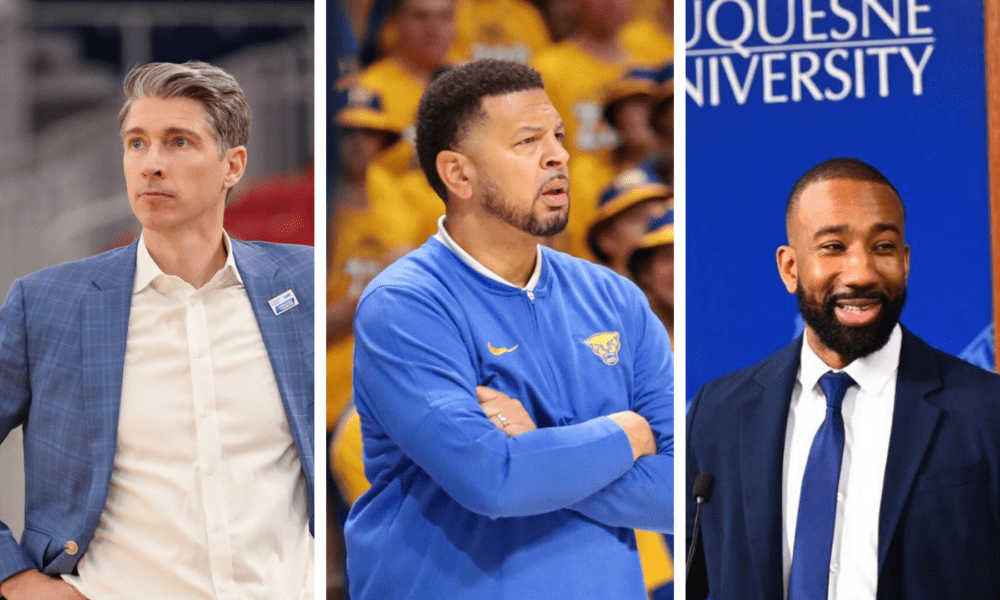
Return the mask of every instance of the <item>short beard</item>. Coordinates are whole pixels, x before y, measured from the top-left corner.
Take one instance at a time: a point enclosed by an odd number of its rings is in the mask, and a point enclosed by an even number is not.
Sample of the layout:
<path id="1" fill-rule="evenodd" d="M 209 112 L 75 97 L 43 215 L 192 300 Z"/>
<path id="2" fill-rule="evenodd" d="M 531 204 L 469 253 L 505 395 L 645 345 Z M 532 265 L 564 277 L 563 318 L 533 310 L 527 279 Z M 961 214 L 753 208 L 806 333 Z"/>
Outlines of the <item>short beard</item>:
<path id="1" fill-rule="evenodd" d="M 906 299 L 905 286 L 895 298 L 890 298 L 885 292 L 869 290 L 828 295 L 821 306 L 807 299 L 800 281 L 796 291 L 799 310 L 805 321 L 825 346 L 840 355 L 849 363 L 859 358 L 867 356 L 881 349 L 887 342 L 895 326 L 898 322 Z M 862 326 L 850 326 L 842 324 L 837 318 L 835 312 L 835 302 L 846 299 L 876 299 L 882 304 L 878 317 L 873 323 Z"/>
<path id="2" fill-rule="evenodd" d="M 497 217 L 506 223 L 536 237 L 550 237 L 561 233 L 566 227 L 568 223 L 568 206 L 543 218 L 539 218 L 531 208 L 524 212 L 516 212 L 509 204 L 505 202 L 503 192 L 490 179 L 484 179 L 483 184 L 482 206 L 488 213 Z M 541 194 L 537 194 L 532 204 L 540 200 Z"/>

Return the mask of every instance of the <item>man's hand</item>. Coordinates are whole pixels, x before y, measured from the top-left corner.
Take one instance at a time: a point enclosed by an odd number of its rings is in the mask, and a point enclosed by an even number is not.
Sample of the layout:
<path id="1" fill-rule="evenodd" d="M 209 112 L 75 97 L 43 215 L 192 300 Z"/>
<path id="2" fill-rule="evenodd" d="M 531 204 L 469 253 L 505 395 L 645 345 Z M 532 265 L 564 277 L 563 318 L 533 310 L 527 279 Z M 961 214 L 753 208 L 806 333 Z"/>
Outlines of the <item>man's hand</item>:
<path id="1" fill-rule="evenodd" d="M 498 391 L 479 385 L 476 389 L 477 395 L 481 408 L 497 428 L 503 430 L 510 438 L 535 429 L 536 427 L 519 400 L 513 399 Z"/>
<path id="2" fill-rule="evenodd" d="M 633 452 L 633 459 L 636 460 L 641 457 L 655 454 L 657 450 L 656 442 L 650 427 L 646 419 L 637 413 L 630 411 L 623 411 L 609 415 L 609 418 L 616 422 L 627 433 Z"/>
<path id="3" fill-rule="evenodd" d="M 83 596 L 74 587 L 57 578 L 46 575 L 35 569 L 28 569 L 12 576 L 0 583 L 0 595 L 9 600 L 88 600 Z"/>

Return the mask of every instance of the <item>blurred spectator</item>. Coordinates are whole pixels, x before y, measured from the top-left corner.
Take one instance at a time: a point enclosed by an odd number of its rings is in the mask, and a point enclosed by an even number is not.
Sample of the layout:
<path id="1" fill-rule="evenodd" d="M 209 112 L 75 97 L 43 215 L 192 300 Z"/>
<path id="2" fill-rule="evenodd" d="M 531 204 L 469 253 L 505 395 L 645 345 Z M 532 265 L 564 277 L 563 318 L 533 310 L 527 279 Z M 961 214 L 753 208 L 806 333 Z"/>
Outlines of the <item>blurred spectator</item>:
<path id="1" fill-rule="evenodd" d="M 342 9 L 356 39 L 362 40 L 371 17 L 374 13 L 379 12 L 383 13 L 382 21 L 384 21 L 384 14 L 387 3 L 382 0 L 333 0 L 334 7 L 338 4 L 342 5 Z M 330 9 L 330 4 L 328 3 L 328 9 L 328 13 Z"/>
<path id="2" fill-rule="evenodd" d="M 656 91 L 656 72 L 645 69 L 638 69 L 629 72 L 623 79 L 611 85 L 605 100 L 603 116 L 618 134 L 618 143 L 611 151 L 611 161 L 619 172 L 637 166 L 658 148 L 658 142 L 651 123 L 651 101 Z"/>
<path id="3" fill-rule="evenodd" d="M 370 199 L 366 191 L 366 175 L 369 164 L 379 152 L 399 139 L 399 128 L 385 115 L 378 97 L 373 95 L 363 102 L 355 95 L 353 104 L 349 103 L 336 117 L 337 124 L 341 126 L 340 147 L 341 168 L 332 195 L 328 254 L 327 361 L 328 382 L 327 405 L 327 425 L 331 428 L 349 401 L 352 344 L 351 323 L 358 298 L 365 285 L 395 256 L 408 248 L 408 240 L 400 240 L 391 211 L 380 206 L 378 198 Z"/>
<path id="4" fill-rule="evenodd" d="M 571 213 L 576 212 L 581 213 L 580 220 L 586 214 L 593 222 L 599 196 L 619 174 L 637 166 L 659 148 L 659 142 L 650 124 L 650 102 L 657 87 L 656 72 L 641 68 L 630 71 L 623 78 L 612 83 L 605 92 L 602 115 L 617 133 L 617 142 L 613 148 L 576 156 L 569 164 L 573 205 Z M 594 256 L 590 252 L 592 245 L 587 243 L 588 250 L 583 253 L 578 249 L 569 248 L 576 255 L 593 260 Z"/>
<path id="5" fill-rule="evenodd" d="M 661 320 L 673 340 L 674 274 L 674 239 L 673 208 L 660 216 L 649 221 L 646 233 L 628 259 L 628 269 L 634 280 L 646 294 L 653 311 Z"/>
<path id="6" fill-rule="evenodd" d="M 577 0 L 542 0 L 540 8 L 546 25 L 553 43 L 561 42 L 576 32 L 580 17 L 579 12 L 580 8 Z"/>
<path id="7" fill-rule="evenodd" d="M 328 96 L 328 110 L 334 115 L 346 104 L 346 93 L 335 84 L 358 70 L 358 49 L 355 33 L 341 0 L 335 0 L 329 10 L 327 16 L 327 25 L 332 39 L 327 46 L 327 60 L 334 76 L 327 82 Z M 331 122 L 327 120 L 327 140 L 330 148 L 338 148 L 337 131 Z M 332 152 L 328 160 L 328 178 L 339 171 L 337 152 Z M 349 6 L 355 6 L 354 1 Z"/>
<path id="8" fill-rule="evenodd" d="M 547 93 L 562 117 L 566 127 L 566 145 L 572 156 L 614 146 L 614 133 L 602 120 L 602 107 L 606 87 L 621 78 L 633 66 L 637 65 L 635 59 L 619 43 L 617 33 L 631 15 L 632 0 L 577 0 L 580 11 L 579 27 L 571 37 L 543 51 L 532 64 L 542 75 Z"/>
<path id="9" fill-rule="evenodd" d="M 620 174 L 600 197 L 597 213 L 587 235 L 587 242 L 598 262 L 626 277 L 631 277 L 628 267 L 628 258 L 643 237 L 651 219 L 664 213 L 668 199 L 672 194 L 671 189 L 649 170 L 642 168 L 634 168 Z"/>
<path id="10" fill-rule="evenodd" d="M 395 2 L 395 0 L 360 0 L 354 8 L 358 17 L 366 23 L 363 35 L 358 35 L 361 41 L 358 55 L 361 68 L 365 68 L 383 56 L 382 50 L 380 46 L 380 35 L 385 27 L 388 16 L 389 5 Z M 360 34 L 361 28 L 356 29 Z"/>
<path id="11" fill-rule="evenodd" d="M 550 44 L 551 39 L 541 13 L 535 6 L 526 0 L 457 0 L 455 8 L 456 36 L 446 57 L 446 62 L 455 64 L 483 58 L 495 58 L 527 63 L 541 50 Z M 399 38 L 398 23 L 385 17 L 387 10 L 391 5 L 392 0 L 376 0 L 371 6 L 366 36 L 373 38 L 374 49 L 364 51 L 371 53 L 372 58 L 389 54 Z"/>
<path id="12" fill-rule="evenodd" d="M 429 185 L 422 171 L 418 169 L 410 169 L 398 176 L 391 167 L 383 164 L 383 153 L 368 167 L 366 186 L 367 197 L 378 199 L 377 205 L 383 210 L 390 212 L 401 237 L 411 240 L 414 246 L 420 245 L 437 231 L 437 219 L 444 214 L 444 203 Z"/>
<path id="13" fill-rule="evenodd" d="M 619 31 L 619 42 L 639 63 L 651 65 L 659 65 L 673 60 L 673 0 L 661 0 L 653 6 L 653 15 L 646 15 L 637 10 L 634 17 Z"/>
<path id="14" fill-rule="evenodd" d="M 378 94 L 365 95 L 355 90 L 346 106 L 334 119 L 341 128 L 341 171 L 334 189 L 328 241 L 327 353 L 327 428 L 334 426 L 350 400 L 353 339 L 351 327 L 358 298 L 367 283 L 386 266 L 410 250 L 423 243 L 436 229 L 436 220 L 444 211 L 443 203 L 430 188 L 419 171 L 397 175 L 377 162 L 387 148 L 397 147 L 401 132 L 398 122 L 387 114 Z"/>
<path id="15" fill-rule="evenodd" d="M 386 27 L 393 32 L 392 39 L 387 41 L 388 55 L 339 85 L 348 87 L 349 103 L 355 102 L 349 97 L 356 95 L 362 99 L 372 95 L 377 97 L 386 116 L 405 138 L 380 159 L 384 165 L 398 175 L 415 166 L 415 154 L 412 147 L 413 125 L 419 101 L 424 89 L 434 73 L 446 64 L 445 58 L 455 38 L 455 0 L 391 0 L 387 8 L 388 12 Z"/>
<path id="16" fill-rule="evenodd" d="M 673 184 L 673 156 L 674 130 L 673 126 L 674 108 L 674 86 L 672 65 L 667 65 L 660 70 L 658 77 L 660 83 L 654 94 L 650 117 L 650 125 L 657 139 L 656 149 L 654 155 L 654 171 L 668 184 Z"/>
<path id="17" fill-rule="evenodd" d="M 614 147 L 619 139 L 603 117 L 603 108 L 608 87 L 621 79 L 631 69 L 642 65 L 619 41 L 618 33 L 632 15 L 632 0 L 577 0 L 580 18 L 578 30 L 567 39 L 540 53 L 532 65 L 542 74 L 547 93 L 565 123 L 566 129 L 566 146 L 572 156 L 569 163 L 571 188 L 579 178 L 580 168 L 574 165 L 581 157 L 597 155 Z M 585 240 L 586 230 L 593 219 L 596 208 L 592 201 L 579 202 L 574 198 L 567 230 L 553 242 L 554 246 L 578 256 L 590 258 Z"/>
<path id="18" fill-rule="evenodd" d="M 448 56 L 449 62 L 458 63 L 485 58 L 503 59 L 527 64 L 542 50 L 550 45 L 550 37 L 540 12 L 526 0 L 458 0 L 456 8 L 457 37 Z"/>

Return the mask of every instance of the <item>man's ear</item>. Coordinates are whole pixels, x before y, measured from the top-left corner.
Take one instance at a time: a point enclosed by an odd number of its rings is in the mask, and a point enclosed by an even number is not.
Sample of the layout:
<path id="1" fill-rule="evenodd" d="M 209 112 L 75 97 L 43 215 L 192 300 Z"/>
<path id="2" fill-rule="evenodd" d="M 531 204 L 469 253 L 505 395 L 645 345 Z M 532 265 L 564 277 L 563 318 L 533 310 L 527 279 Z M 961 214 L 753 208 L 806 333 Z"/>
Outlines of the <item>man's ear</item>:
<path id="1" fill-rule="evenodd" d="M 797 259 L 795 250 L 791 246 L 783 245 L 777 249 L 776 257 L 779 274 L 788 292 L 792 294 L 796 292 L 798 284 L 797 265 Z"/>
<path id="2" fill-rule="evenodd" d="M 472 180 L 475 173 L 475 168 L 470 159 L 462 153 L 451 150 L 441 150 L 436 157 L 436 168 L 439 176 L 453 196 L 462 200 L 469 200 L 473 194 Z"/>
<path id="3" fill-rule="evenodd" d="M 908 281 L 908 277 L 910 266 L 910 246 L 906 243 L 904 246 L 904 280 Z"/>
<path id="4" fill-rule="evenodd" d="M 227 167 L 224 182 L 224 189 L 230 189 L 240 181 L 245 170 L 247 161 L 247 154 L 246 149 L 243 145 L 233 147 L 228 149 L 223 159 Z"/>

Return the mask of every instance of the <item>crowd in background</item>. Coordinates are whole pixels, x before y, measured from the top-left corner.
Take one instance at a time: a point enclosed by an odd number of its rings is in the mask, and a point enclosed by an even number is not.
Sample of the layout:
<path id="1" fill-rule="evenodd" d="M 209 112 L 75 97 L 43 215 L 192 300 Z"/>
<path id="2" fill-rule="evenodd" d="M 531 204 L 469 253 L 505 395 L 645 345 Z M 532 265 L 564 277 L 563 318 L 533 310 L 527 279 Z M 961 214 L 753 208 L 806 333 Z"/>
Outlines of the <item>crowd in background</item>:
<path id="1" fill-rule="evenodd" d="M 552 247 L 604 265 L 635 281 L 645 292 L 655 313 L 673 336 L 673 0 L 352 0 L 346 5 L 333 4 L 334 65 L 328 243 L 327 338 L 327 425 L 331 433 L 331 473 L 328 560 L 328 598 L 347 597 L 339 566 L 343 559 L 341 529 L 347 508 L 368 486 L 363 473 L 360 425 L 350 404 L 353 339 L 351 325 L 358 298 L 367 283 L 390 263 L 425 242 L 436 230 L 445 205 L 430 187 L 416 161 L 413 126 L 420 97 L 429 81 L 448 66 L 481 58 L 501 58 L 530 64 L 541 73 L 547 93 L 565 123 L 571 193 L 570 221 L 564 232 L 546 241 Z M 637 531 L 647 586 L 652 598 L 672 598 L 673 568 L 663 536 Z"/>

